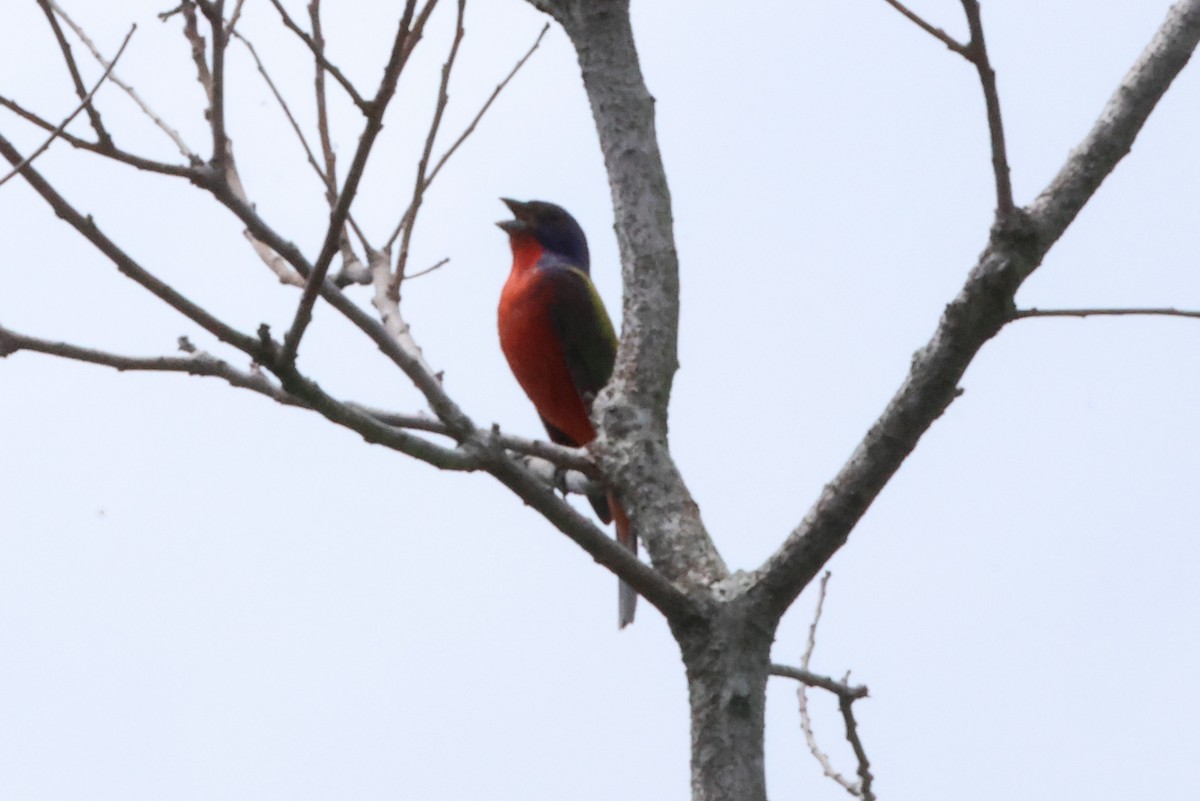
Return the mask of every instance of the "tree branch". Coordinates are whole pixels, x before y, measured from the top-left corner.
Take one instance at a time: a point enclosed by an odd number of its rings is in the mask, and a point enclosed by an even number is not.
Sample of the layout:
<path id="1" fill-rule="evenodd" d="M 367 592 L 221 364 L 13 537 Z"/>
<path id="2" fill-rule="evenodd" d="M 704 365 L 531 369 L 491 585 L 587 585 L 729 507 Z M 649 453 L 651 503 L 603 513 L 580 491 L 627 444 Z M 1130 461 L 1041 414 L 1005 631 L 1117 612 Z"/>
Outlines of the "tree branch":
<path id="1" fill-rule="evenodd" d="M 397 303 L 399 299 L 399 286 L 404 277 L 408 259 L 411 238 L 427 185 L 426 174 L 432 151 L 449 98 L 448 86 L 459 48 L 465 34 L 464 23 L 466 0 L 457 0 L 457 9 L 455 30 L 450 49 L 442 68 L 434 112 L 427 133 L 423 149 L 418 162 L 411 201 L 403 219 L 403 233 L 394 273 L 387 282 L 388 297 L 394 296 Z M 390 249 L 390 239 L 384 250 Z"/>
<path id="2" fill-rule="evenodd" d="M 352 301 L 329 279 L 321 287 L 321 296 L 379 347 L 380 351 L 404 372 L 426 399 L 435 415 L 448 425 L 461 442 L 475 433 L 475 425 L 445 391 L 437 377 L 417 354 L 413 353 L 382 324 Z M 206 188 L 245 225 L 252 236 L 274 251 L 304 278 L 311 276 L 313 268 L 295 244 L 285 239 L 262 219 L 254 208 L 228 185 L 209 171 L 198 176 L 197 181 Z"/>
<path id="3" fill-rule="evenodd" d="M 594 558 L 631 586 L 644 598 L 672 621 L 682 621 L 701 615 L 699 604 L 656 569 L 640 561 L 637 557 L 568 504 L 562 502 L 544 482 L 539 481 L 529 469 L 508 457 L 495 443 L 485 451 L 490 456 L 487 471 L 526 502 Z"/>
<path id="4" fill-rule="evenodd" d="M 25 164 L 19 171 L 34 190 L 49 204 L 56 214 L 79 232 L 116 265 L 119 271 L 222 341 L 261 361 L 265 355 L 259 340 L 237 331 L 185 297 L 142 267 L 103 233 L 90 215 L 83 215 L 59 194 L 32 165 Z M 23 161 L 22 156 L 4 136 L 0 134 L 0 154 L 15 166 Z"/>
<path id="5" fill-rule="evenodd" d="M 12 168 L 8 174 L 0 178 L 1 186 L 21 171 L 23 167 L 31 163 L 50 147 L 55 140 L 60 137 L 67 126 L 85 108 L 95 112 L 91 105 L 91 100 L 103 83 L 107 80 L 116 64 L 119 60 L 136 29 L 136 25 L 133 25 L 123 41 L 112 61 L 92 88 L 82 97 L 81 102 L 51 133 L 49 137 L 21 163 Z M 105 131 L 100 143 L 111 145 L 111 139 Z M 77 75 L 72 61 L 72 72 Z M 61 32 L 56 26 L 56 31 Z"/>
<path id="6" fill-rule="evenodd" d="M 984 96 L 992 153 L 992 161 L 997 197 L 997 217 L 1001 220 L 1007 220 L 1015 210 L 1001 113 L 995 75 L 988 56 L 978 0 L 960 0 L 968 22 L 970 41 L 965 45 L 952 38 L 941 29 L 933 26 L 897 0 L 884 0 L 923 30 L 936 38 L 975 66 L 979 76 Z"/>
<path id="7" fill-rule="evenodd" d="M 359 434 L 367 441 L 400 452 L 444 470 L 471 471 L 482 469 L 482 461 L 460 448 L 446 448 L 388 425 L 354 404 L 337 401 L 318 389 L 309 379 L 300 378 L 297 383 L 302 387 L 302 395 L 294 394 L 268 380 L 266 376 L 256 370 L 242 371 L 207 353 L 198 352 L 186 357 L 132 357 L 31 337 L 0 327 L 0 359 L 22 350 L 109 367 L 119 371 L 164 372 L 219 378 L 236 387 L 252 391 L 284 405 L 318 412 L 330 420 Z"/>
<path id="8" fill-rule="evenodd" d="M 430 422 L 417 416 L 385 415 L 330 397 L 314 382 L 297 371 L 293 361 L 279 358 L 281 349 L 263 325 L 255 338 L 236 331 L 156 278 L 103 234 L 91 218 L 77 211 L 29 163 L 18 170 L 59 216 L 83 235 L 125 274 L 225 343 L 231 344 L 277 375 L 279 386 L 254 371 L 243 372 L 209 356 L 143 358 L 122 356 L 0 331 L 0 352 L 4 355 L 20 350 L 32 350 L 126 370 L 191 373 L 214 376 L 285 403 L 317 411 L 331 421 L 355 431 L 367 439 L 448 470 L 487 470 L 591 555 L 637 589 L 647 600 L 675 619 L 695 614 L 695 602 L 652 567 L 643 563 L 555 494 L 551 484 L 596 490 L 585 478 L 563 477 L 553 469 L 548 477 L 538 457 L 510 455 L 510 450 L 524 451 L 596 474 L 595 467 L 584 452 L 478 429 L 443 390 L 439 380 L 400 337 L 396 337 L 347 298 L 332 281 L 317 274 L 317 267 L 329 260 L 310 265 L 296 247 L 262 222 L 238 184 L 231 159 L 223 170 L 204 164 L 188 152 L 193 166 L 175 171 L 205 189 L 243 221 L 252 240 L 305 277 L 332 306 L 368 335 L 423 393 L 439 420 Z M 367 127 L 377 127 L 397 77 L 436 2 L 429 0 L 415 16 L 403 40 L 396 42 L 375 106 L 379 114 Z M 360 146 L 358 164 L 352 167 L 337 208 L 347 208 L 368 148 Z M 449 449 L 408 433 L 405 426 L 451 437 L 458 445 Z M 195 0 L 194 5 L 224 29 L 219 3 Z M 24 160 L 12 144 L 0 135 L 0 153 L 15 166 Z M 116 149 L 76 139 L 80 144 L 113 158 Z M 142 104 L 147 113 L 168 131 L 157 117 Z M 331 232 L 345 221 L 334 218 Z"/>
<path id="9" fill-rule="evenodd" d="M 211 119 L 218 92 L 214 75 L 208 67 L 205 41 L 199 29 L 196 13 L 196 1 L 187 0 L 176 9 L 159 16 L 164 18 L 180 11 L 184 19 L 183 33 L 190 46 L 198 81 L 205 93 L 209 105 L 207 115 Z M 247 203 L 248 199 L 238 171 L 231 140 L 222 132 L 221 136 L 224 143 L 220 159 L 215 153 L 207 168 L 206 174 L 220 176 L 220 180 L 229 187 L 231 192 Z M 242 232 L 258 256 L 283 284 L 304 287 L 305 280 L 293 270 L 289 269 L 283 259 L 267 245 L 247 231 Z M 275 87 L 250 43 L 243 39 L 259 69 L 274 93 Z M 277 99 L 284 109 L 285 114 L 291 119 L 290 112 L 279 93 L 275 92 Z M 219 27 L 224 24 L 213 9 L 205 12 L 217 20 L 215 24 Z M 200 177 L 195 177 L 192 182 L 200 184 Z M 308 149 L 297 127 L 303 145 Z"/>
<path id="10" fill-rule="evenodd" d="M 1071 309 L 1044 309 L 1033 308 L 1014 311 L 1012 315 L 1013 320 L 1035 318 L 1062 317 L 1085 318 L 1091 316 L 1167 316 L 1200 319 L 1200 311 L 1182 310 L 1166 307 L 1158 308 L 1093 308 Z"/>
<path id="11" fill-rule="evenodd" d="M 304 399 L 290 393 L 270 380 L 255 365 L 248 370 L 239 370 L 223 360 L 196 349 L 184 338 L 180 337 L 180 348 L 191 355 L 180 357 L 133 357 L 25 335 L 0 325 L 0 358 L 24 351 L 113 368 L 121 372 L 169 372 L 222 379 L 232 386 L 257 393 L 285 406 L 313 411 L 314 407 Z M 559 487 L 581 494 L 596 490 L 589 478 L 599 475 L 586 451 L 502 433 L 495 429 L 491 436 L 506 451 L 542 461 L 558 470 L 569 471 Z M 448 437 L 454 436 L 444 424 L 427 416 L 390 412 L 350 401 L 338 401 L 351 410 L 368 417 L 389 428 L 417 430 Z M 483 465 L 477 460 L 467 461 L 462 450 L 445 449 L 436 466 L 456 470 L 479 470 Z M 400 451 L 389 440 L 378 443 Z M 552 483 L 553 476 L 546 475 L 547 483 Z"/>
<path id="12" fill-rule="evenodd" d="M 232 386 L 249 390 L 270 398 L 283 405 L 308 409 L 305 403 L 271 382 L 263 373 L 253 369 L 246 371 L 239 370 L 228 363 L 207 353 L 195 350 L 185 338 L 181 338 L 181 348 L 192 354 L 185 357 L 134 357 L 28 336 L 0 326 L 0 359 L 21 351 L 45 354 L 64 359 L 113 368 L 118 371 L 159 372 L 174 372 L 192 375 L 222 378 Z"/>
<path id="13" fill-rule="evenodd" d="M 376 94 L 370 105 L 371 110 L 337 203 L 332 211 L 326 237 L 311 274 L 306 276 L 307 284 L 297 309 L 294 320 L 285 337 L 280 357 L 283 363 L 294 363 L 301 339 L 311 319 L 313 307 L 333 258 L 340 243 L 343 228 L 376 137 L 382 129 L 383 118 L 410 50 L 408 44 L 411 37 L 417 37 L 436 1 L 429 1 L 411 29 L 416 0 L 407 0 L 397 33 L 393 41 L 393 49 Z"/>
<path id="14" fill-rule="evenodd" d="M 320 0 L 312 0 L 308 8 L 313 29 L 313 45 L 320 55 L 315 56 L 314 81 L 314 92 L 317 116 L 317 125 L 325 166 L 324 174 L 327 200 L 331 208 L 337 203 L 337 182 L 336 159 L 329 130 L 327 103 L 325 87 L 325 70 L 322 65 L 322 59 L 325 49 L 325 42 L 321 25 L 320 12 Z"/>
<path id="15" fill-rule="evenodd" d="M 563 26 L 575 48 L 596 126 L 612 193 L 623 280 L 623 324 L 613 378 L 596 399 L 592 413 L 599 435 L 590 447 L 631 521 L 633 532 L 646 543 L 654 564 L 669 578 L 699 594 L 708 594 L 731 575 L 704 528 L 698 510 L 670 454 L 667 441 L 667 408 L 677 361 L 679 298 L 678 260 L 674 242 L 670 195 L 656 138 L 653 102 L 641 73 L 626 0 L 530 0 L 534 6 L 551 14 Z M 738 593 L 742 585 L 734 583 L 726 590 Z"/>
<path id="16" fill-rule="evenodd" d="M 845 728 L 846 738 L 855 754 L 859 779 L 857 795 L 867 801 L 875 801 L 876 797 L 872 789 L 873 781 L 873 776 L 870 770 L 870 763 L 859 734 L 853 711 L 853 700 L 844 696 L 838 696 L 839 708 L 842 714 Z"/>
<path id="17" fill-rule="evenodd" d="M 181 153 L 193 166 L 202 162 L 199 156 L 188 147 L 178 132 L 171 127 L 143 101 L 132 86 L 124 82 L 115 72 L 110 73 L 109 80 L 123 90 L 136 103 L 146 116 L 172 140 Z M 112 63 L 103 56 L 84 30 L 73 21 L 54 0 L 47 0 L 55 12 L 71 28 L 89 50 L 98 63 L 107 68 Z"/>
<path id="18" fill-rule="evenodd" d="M 441 156 L 424 180 L 422 187 L 422 193 L 428 190 L 432 183 L 443 167 L 458 149 L 475 130 L 482 119 L 493 103 L 538 48 L 550 26 L 547 22 L 541 30 L 532 45 L 518 61 L 502 81 L 497 85 L 470 122 L 446 151 Z M 406 226 L 412 226 L 411 218 L 415 214 L 412 203 L 404 213 L 389 237 L 383 249 L 389 251 Z M 399 267 L 394 281 L 403 281 Z"/>
<path id="19" fill-rule="evenodd" d="M 225 0 L 216 0 L 210 11 L 206 11 L 212 34 L 212 74 L 209 121 L 212 134 L 212 157 L 210 162 L 217 171 L 222 170 L 225 163 L 230 157 L 229 150 L 230 145 L 226 132 L 225 107 L 225 55 L 228 38 L 223 13 Z"/>
<path id="20" fill-rule="evenodd" d="M 994 227 L 987 246 L 957 297 L 948 305 L 930 342 L 916 354 L 905 381 L 835 478 L 824 488 L 811 510 L 773 556 L 757 571 L 758 579 L 750 592 L 780 616 L 842 544 L 863 514 L 928 429 L 959 394 L 958 382 L 977 353 L 1014 315 L 1013 296 L 1023 281 L 1034 271 L 1065 228 L 1126 153 L 1151 112 L 1200 40 L 1200 0 L 1180 0 L 1106 105 L 1097 123 L 1050 185 L 1026 211 L 1015 213 L 1008 223 Z"/>
<path id="21" fill-rule="evenodd" d="M 318 94 L 318 123 L 326 164 L 325 169 L 320 165 L 290 107 L 275 83 L 252 43 L 236 30 L 233 34 L 246 48 L 260 73 L 304 150 L 308 162 L 319 178 L 331 207 L 336 203 L 336 182 L 334 154 L 328 136 L 328 128 L 324 105 L 323 83 L 320 79 L 323 73 L 318 66 L 318 84 L 322 87 Z M 347 214 L 347 220 L 362 240 L 362 234 L 354 220 L 353 215 Z M 298 285 L 305 286 L 302 280 Z"/>
<path id="22" fill-rule="evenodd" d="M 329 121 L 325 85 L 325 71 L 319 57 L 314 59 L 314 90 L 317 118 L 317 129 L 325 165 L 324 172 L 318 170 L 324 181 L 326 198 L 331 210 L 337 204 L 337 179 L 336 158 L 329 129 Z M 372 277 L 354 250 L 344 228 L 339 241 L 339 250 L 342 256 L 342 265 L 335 279 L 338 286 L 345 286 L 352 283 L 369 284 Z M 314 45 L 323 56 L 325 50 L 325 42 L 321 21 L 320 0 L 311 0 L 308 9 L 313 32 L 312 36 Z M 348 213 L 347 220 L 364 250 L 370 249 L 369 243 L 353 215 Z M 305 149 L 313 159 L 305 142 Z"/>
<path id="23" fill-rule="evenodd" d="M 886 2 L 919 27 L 943 43 L 952 51 L 971 61 L 971 55 L 966 44 L 964 45 L 950 36 L 943 30 L 932 25 L 910 10 L 902 3 L 897 0 L 883 0 Z"/>
<path id="24" fill-rule="evenodd" d="M 335 65 L 326 58 L 323 46 L 318 46 L 311 36 L 297 25 L 284 8 L 279 0 L 271 0 L 272 5 L 276 8 L 285 26 L 294 33 L 309 47 L 321 68 L 330 74 L 343 88 L 354 104 L 367 116 L 371 113 L 370 103 L 362 97 L 353 85 Z"/>
<path id="25" fill-rule="evenodd" d="M 238 333 L 145 271 L 100 232 L 91 219 L 82 216 L 56 193 L 30 165 L 21 173 L 57 212 L 130 277 L 213 334 L 269 367 L 279 375 L 285 391 L 333 422 L 356 431 L 371 443 L 381 444 L 443 469 L 487 470 L 597 560 L 618 575 L 668 616 L 694 615 L 695 603 L 661 574 L 638 559 L 563 500 L 528 467 L 513 460 L 504 450 L 523 441 L 478 431 L 438 385 L 435 393 L 426 392 L 433 405 L 448 418 L 443 431 L 461 444 L 457 449 L 443 448 L 387 425 L 360 407 L 336 401 L 289 365 L 280 366 L 265 343 Z M 325 295 L 332 304 L 359 325 L 418 384 L 418 388 L 429 390 L 424 374 L 379 326 L 327 281 Z M 121 361 L 126 358 L 58 345 L 43 350 L 79 360 L 128 369 L 153 365 L 158 369 L 221 375 L 215 368 L 200 367 L 197 362 Z M 0 347 L 2 355 L 29 348 L 30 339 L 19 340 L 6 331 Z M 15 164 L 22 159 L 7 140 L 0 136 L 0 153 Z M 549 459 L 564 454 L 547 443 L 529 449 Z M 570 461 L 578 458 L 577 454 L 566 454 Z M 251 380 L 245 388 L 256 389 Z"/>
<path id="26" fill-rule="evenodd" d="M 57 138 L 78 149 L 85 150 L 128 165 L 140 170 L 178 177 L 191 178 L 195 173 L 194 168 L 186 165 L 174 165 L 145 158 L 126 152 L 113 145 L 87 141 L 64 130 L 60 130 Z M 0 96 L 0 106 L 8 109 L 23 119 L 44 130 L 52 132 L 58 130 L 59 126 L 24 108 L 10 98 Z"/>
<path id="27" fill-rule="evenodd" d="M 806 686 L 817 686 L 801 677 L 810 675 L 808 668 L 815 648 L 817 628 L 822 615 L 830 573 L 826 571 L 820 581 L 817 601 L 812 621 L 809 627 L 806 647 L 801 660 L 801 668 L 797 670 L 771 665 L 771 675 L 787 675 L 801 681 L 801 685 L 797 690 L 798 707 L 801 727 L 810 752 L 822 768 L 825 775 L 855 797 L 864 797 L 873 800 L 873 796 L 869 796 L 870 775 L 864 755 L 859 763 L 859 774 L 867 779 L 857 785 L 846 778 L 834 767 L 830 758 L 820 747 L 817 742 L 809 711 Z M 865 697 L 866 687 L 851 689 L 846 684 L 829 681 L 827 688 L 837 696 L 844 709 L 849 709 L 856 697 Z M 855 741 L 858 737 L 856 725 L 853 729 Z M 777 668 L 787 672 L 781 673 Z M 851 730 L 847 728 L 848 737 Z"/>
<path id="28" fill-rule="evenodd" d="M 245 0 L 236 0 L 236 4 L 228 22 L 225 27 L 225 34 L 227 38 L 235 35 L 237 22 L 239 21 L 243 8 Z"/>
<path id="29" fill-rule="evenodd" d="M 111 137 L 105 128 L 98 110 L 91 104 L 91 97 L 95 90 L 85 93 L 84 85 L 70 46 L 59 24 L 53 8 L 48 0 L 36 0 L 45 15 L 58 43 L 74 85 L 76 93 L 87 112 L 94 131 L 100 144 L 112 145 Z M 120 55 L 120 51 L 113 60 L 114 64 Z M 110 66 L 105 73 L 111 72 Z M 125 38 L 127 43 L 129 35 Z"/>
<path id="30" fill-rule="evenodd" d="M 285 387 L 275 386 L 260 373 L 237 370 L 224 361 L 203 353 L 185 357 L 130 357 L 23 335 L 0 326 L 0 359 L 23 350 L 130 371 L 172 372 L 221 378 L 236 387 L 247 389 L 289 406 L 314 410 L 333 422 L 359 433 L 367 442 L 382 445 L 445 470 L 468 471 L 485 470 L 499 478 L 597 560 L 633 586 L 665 614 L 679 616 L 695 610 L 691 601 L 654 569 L 642 563 L 590 521 L 556 496 L 547 481 L 528 467 L 513 461 L 502 449 L 512 447 L 529 449 L 544 457 L 566 456 L 567 461 L 577 464 L 581 452 L 494 433 L 482 435 L 455 449 L 442 447 L 388 424 L 388 420 L 419 423 L 416 418 L 376 413 L 364 407 L 335 400 L 291 368 L 292 374 L 284 377 Z M 444 427 L 423 427 L 436 433 L 449 433 Z"/>
<path id="31" fill-rule="evenodd" d="M 967 17 L 971 38 L 968 48 L 970 61 L 976 66 L 984 96 L 991 144 L 993 172 L 996 186 L 998 220 L 1004 221 L 1011 217 L 1015 209 L 1001 113 L 995 75 L 988 56 L 978 0 L 961 0 Z"/>
<path id="32" fill-rule="evenodd" d="M 806 669 L 774 663 L 769 667 L 771 675 L 795 680 L 807 686 L 825 690 L 841 698 L 855 700 L 869 696 L 869 688 L 864 685 L 851 685 L 828 676 L 818 674 Z"/>
<path id="33" fill-rule="evenodd" d="M 327 195 L 333 197 L 335 190 L 331 185 L 329 176 L 318 162 L 300 126 L 296 120 L 288 104 L 271 77 L 252 43 L 241 34 L 236 32 L 232 35 L 245 46 L 257 68 L 275 99 L 278 106 L 282 111 L 301 145 L 304 151 L 308 162 L 321 181 Z"/>
<path id="34" fill-rule="evenodd" d="M 1178 0 L 1169 10 L 1166 19 L 1108 101 L 1093 127 L 1073 151 L 1059 173 L 1028 208 L 1043 249 L 1048 249 L 1061 235 L 1119 161 L 1129 152 L 1134 141 L 1153 109 L 1192 55 L 1200 38 L 1200 0 Z"/>

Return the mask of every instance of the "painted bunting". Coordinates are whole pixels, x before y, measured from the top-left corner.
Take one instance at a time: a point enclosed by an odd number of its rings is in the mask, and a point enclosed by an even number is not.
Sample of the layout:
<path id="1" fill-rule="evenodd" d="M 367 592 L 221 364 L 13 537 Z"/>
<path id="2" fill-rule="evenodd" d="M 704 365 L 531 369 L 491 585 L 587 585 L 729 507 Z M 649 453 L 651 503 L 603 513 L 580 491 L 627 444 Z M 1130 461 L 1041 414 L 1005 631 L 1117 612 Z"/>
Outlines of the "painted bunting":
<path id="1" fill-rule="evenodd" d="M 534 405 L 553 443 L 580 448 L 597 436 L 589 417 L 592 400 L 612 375 L 618 340 L 607 312 L 589 276 L 589 254 L 585 235 L 576 220 L 561 207 L 544 201 L 521 202 L 503 198 L 515 219 L 496 223 L 508 234 L 513 255 L 512 269 L 502 291 L 498 311 L 498 324 L 501 347 L 517 380 Z M 615 520 L 618 541 L 636 554 L 637 545 L 625 514 L 611 493 L 595 493 L 588 498 L 600 519 L 606 523 Z M 633 589 L 622 581 L 619 586 L 619 627 L 633 621 L 637 596 Z"/>

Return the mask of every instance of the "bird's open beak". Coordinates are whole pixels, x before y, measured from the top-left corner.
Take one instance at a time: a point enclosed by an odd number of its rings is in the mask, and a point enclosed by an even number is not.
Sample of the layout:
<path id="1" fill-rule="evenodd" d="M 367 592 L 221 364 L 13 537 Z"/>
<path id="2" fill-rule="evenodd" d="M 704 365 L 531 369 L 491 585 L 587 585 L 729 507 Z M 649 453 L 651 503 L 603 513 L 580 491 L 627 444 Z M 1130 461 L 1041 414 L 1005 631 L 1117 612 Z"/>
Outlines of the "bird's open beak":
<path id="1" fill-rule="evenodd" d="M 530 204 L 509 198 L 501 198 L 501 200 L 510 210 L 517 219 L 528 221 Z"/>
<path id="2" fill-rule="evenodd" d="M 516 219 L 496 222 L 496 225 L 511 236 L 524 232 L 528 232 L 531 228 L 528 221 L 529 213 L 528 204 L 509 198 L 501 198 L 502 202 L 510 209 Z"/>

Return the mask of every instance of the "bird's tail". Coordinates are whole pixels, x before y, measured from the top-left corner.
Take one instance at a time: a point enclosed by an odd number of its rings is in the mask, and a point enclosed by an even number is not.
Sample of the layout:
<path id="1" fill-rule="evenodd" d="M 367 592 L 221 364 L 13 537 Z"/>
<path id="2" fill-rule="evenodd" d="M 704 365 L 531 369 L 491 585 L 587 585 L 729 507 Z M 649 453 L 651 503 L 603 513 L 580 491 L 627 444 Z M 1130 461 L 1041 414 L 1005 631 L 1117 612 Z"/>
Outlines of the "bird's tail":
<path id="1" fill-rule="evenodd" d="M 618 542 L 626 547 L 636 556 L 638 551 L 636 536 L 630 529 L 629 521 L 622 506 L 616 500 L 610 491 L 607 498 L 609 507 L 611 511 L 615 522 Z M 619 628 L 623 628 L 633 622 L 636 608 L 637 594 L 633 587 L 623 581 L 619 581 Z"/>

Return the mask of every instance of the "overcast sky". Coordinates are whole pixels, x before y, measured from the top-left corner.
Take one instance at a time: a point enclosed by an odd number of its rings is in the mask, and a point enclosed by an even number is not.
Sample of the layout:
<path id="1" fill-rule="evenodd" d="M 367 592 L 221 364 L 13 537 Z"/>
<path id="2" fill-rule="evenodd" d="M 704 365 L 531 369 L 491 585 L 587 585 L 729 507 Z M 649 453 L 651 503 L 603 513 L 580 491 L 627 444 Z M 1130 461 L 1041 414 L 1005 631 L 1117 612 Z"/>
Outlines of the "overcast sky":
<path id="1" fill-rule="evenodd" d="M 645 603 L 631 629 L 615 630 L 615 579 L 487 476 L 438 473 L 307 414 L 206 378 L 128 374 L 23 353 L 0 362 L 0 798 L 46 801 L 197 799 L 680 799 L 689 797 L 687 700 L 682 665 L 662 618 Z M 813 669 L 869 684 L 872 697 L 856 706 L 881 799 L 1123 799 L 1171 794 L 1200 749 L 1200 540 L 1200 320 L 1133 318 L 1021 321 L 987 344 L 963 380 L 964 394 L 934 426 L 836 557 Z M 672 191 L 682 274 L 681 364 L 671 405 L 671 446 L 730 567 L 753 569 L 779 545 L 882 409 L 986 242 L 994 202 L 983 106 L 974 69 L 879 0 L 730 3 L 635 0 L 635 27 Z M 449 256 L 449 265 L 406 286 L 405 308 L 427 356 L 475 422 L 537 436 L 538 420 L 504 364 L 495 333 L 495 305 L 510 262 L 497 197 L 541 198 L 565 205 L 589 232 L 596 283 L 614 314 L 620 309 L 619 269 L 606 179 L 572 50 L 556 27 L 430 193 L 414 243 L 415 268 Z M 1200 306 L 1200 70 L 1191 65 L 1176 82 L 1123 162 L 1017 297 L 1022 307 Z M 1168 0 L 1011 0 L 985 4 L 984 19 L 999 80 L 1018 203 L 1028 203 L 1055 173 L 1163 18 Z M 299 293 L 279 285 L 246 244 L 236 221 L 189 184 L 106 165 L 57 143 L 37 164 L 64 194 L 145 266 L 241 329 L 287 327 Z M 140 355 L 171 354 L 180 335 L 217 354 L 218 343 L 119 274 L 18 179 L 0 187 L 0 323 L 26 333 Z M 328 219 L 319 184 L 243 48 L 230 50 L 229 124 L 246 189 L 266 219 L 313 255 Z M 139 26 L 117 71 L 199 152 L 208 153 L 203 105 L 178 20 L 157 22 L 168 1 L 63 2 L 109 55 L 134 21 Z M 401 86 L 354 215 L 379 240 L 403 211 L 453 13 L 444 0 Z M 521 0 L 473 0 L 444 130 L 457 134 L 545 22 Z M 333 394 L 405 412 L 420 409 L 418 394 L 349 326 L 319 307 L 300 365 Z M 56 120 L 77 104 L 52 36 L 35 2 L 9 3 L 0 32 L 0 92 Z M 791 683 L 773 678 L 768 694 L 767 771 L 772 799 L 844 798 L 804 749 Z M 326 4 L 330 55 L 367 93 L 387 57 L 396 3 Z M 241 24 L 311 132 L 311 64 L 264 0 L 250 0 Z M 111 84 L 97 96 L 111 132 L 125 148 L 174 161 L 173 145 Z M 774 659 L 797 663 L 815 599 L 807 591 L 780 628 Z M 854 771 L 831 700 L 816 696 L 818 735 L 842 771 Z M 339 166 L 348 164 L 361 123 L 334 90 Z M 955 0 L 913 0 L 912 7 L 959 37 L 966 30 Z M 31 152 L 43 135 L 1 112 L 0 131 Z M 76 48 L 89 83 L 101 72 Z"/>

